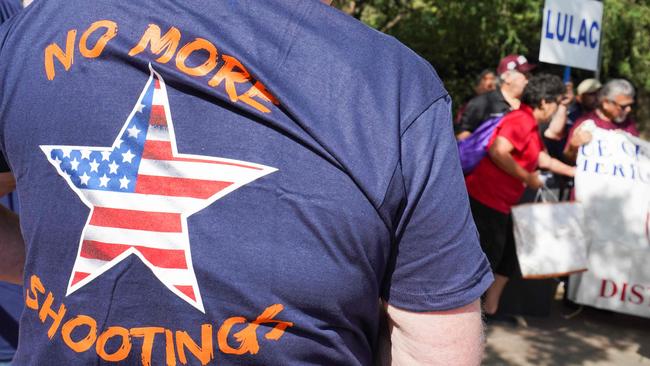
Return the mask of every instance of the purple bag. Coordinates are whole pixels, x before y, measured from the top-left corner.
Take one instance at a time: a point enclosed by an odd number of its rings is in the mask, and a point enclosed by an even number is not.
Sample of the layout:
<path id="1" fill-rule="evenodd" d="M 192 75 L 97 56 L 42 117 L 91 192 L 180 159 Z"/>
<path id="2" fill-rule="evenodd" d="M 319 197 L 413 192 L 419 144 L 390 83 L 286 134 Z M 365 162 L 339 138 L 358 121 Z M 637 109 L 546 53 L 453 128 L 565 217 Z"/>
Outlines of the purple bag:
<path id="1" fill-rule="evenodd" d="M 496 128 L 505 115 L 501 114 L 490 118 L 480 124 L 478 128 L 467 138 L 461 141 L 458 141 L 458 146 L 461 165 L 464 175 L 471 173 L 487 153 L 487 146 Z"/>

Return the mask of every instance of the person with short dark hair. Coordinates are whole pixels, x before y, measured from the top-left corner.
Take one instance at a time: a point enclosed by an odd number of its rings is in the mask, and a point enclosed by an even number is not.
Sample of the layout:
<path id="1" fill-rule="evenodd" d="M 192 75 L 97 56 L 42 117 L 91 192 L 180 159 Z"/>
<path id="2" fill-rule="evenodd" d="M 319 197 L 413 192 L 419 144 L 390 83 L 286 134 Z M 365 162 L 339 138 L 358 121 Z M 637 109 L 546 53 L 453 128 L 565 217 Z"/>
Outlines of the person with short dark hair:
<path id="1" fill-rule="evenodd" d="M 505 116 L 497 127 L 488 145 L 488 154 L 466 178 L 472 212 L 480 235 L 481 246 L 487 255 L 495 275 L 495 281 L 487 291 L 484 298 L 484 310 L 486 314 L 491 315 L 496 313 L 502 292 L 509 278 L 519 275 L 519 270 L 512 231 L 511 207 L 519 201 L 526 187 L 537 189 L 543 185 L 536 171 L 538 168 L 573 177 L 575 169 L 549 156 L 545 150 L 538 128 L 538 124 L 549 120 L 556 111 L 566 88 L 560 78 L 552 75 L 541 74 L 531 79 L 523 94 L 521 107 Z"/>
<path id="2" fill-rule="evenodd" d="M 470 100 L 477 96 L 490 92 L 496 89 L 496 77 L 494 71 L 489 69 L 485 69 L 480 73 L 476 79 L 473 87 L 475 94 L 466 98 L 461 106 L 458 110 L 457 114 L 454 120 L 455 125 L 459 125 L 466 108 Z"/>
<path id="3" fill-rule="evenodd" d="M 495 71 L 488 69 L 484 69 L 479 75 L 476 80 L 474 88 L 476 95 L 481 95 L 488 92 L 492 91 L 496 89 L 496 80 Z"/>
<path id="4" fill-rule="evenodd" d="M 597 79 L 589 78 L 579 83 L 574 96 L 573 87 L 573 82 L 566 83 L 567 90 L 565 95 L 550 123 L 541 127 L 544 142 L 551 156 L 560 159 L 564 160 L 563 151 L 567 141 L 568 132 L 580 117 L 595 110 L 598 105 L 598 93 L 602 85 Z"/>

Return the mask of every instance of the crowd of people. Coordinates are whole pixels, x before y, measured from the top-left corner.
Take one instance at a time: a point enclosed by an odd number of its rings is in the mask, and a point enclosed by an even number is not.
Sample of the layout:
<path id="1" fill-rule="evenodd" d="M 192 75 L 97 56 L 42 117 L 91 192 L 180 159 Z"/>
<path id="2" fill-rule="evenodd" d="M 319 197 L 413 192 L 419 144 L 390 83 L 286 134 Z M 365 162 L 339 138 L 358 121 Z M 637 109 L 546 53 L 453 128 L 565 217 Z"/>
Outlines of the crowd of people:
<path id="1" fill-rule="evenodd" d="M 0 52 L 0 96 L 0 196 L 10 193 L 17 185 L 26 203 L 21 232 L 17 216 L 0 207 L 1 260 L 0 278 L 26 287 L 0 285 L 0 335 L 0 365 L 9 361 L 20 340 L 16 361 L 20 365 L 120 363 L 169 364 L 213 361 L 217 352 L 227 363 L 274 364 L 390 364 L 479 364 L 482 350 L 481 309 L 489 317 L 496 315 L 505 285 L 519 273 L 510 212 L 526 193 L 545 185 L 540 169 L 571 181 L 578 149 L 592 138 L 582 126 L 588 120 L 605 129 L 619 129 L 639 135 L 631 116 L 636 91 L 628 81 L 585 79 L 574 89 L 557 76 L 541 73 L 522 55 L 507 55 L 496 66 L 477 75 L 474 97 L 464 102 L 453 119 L 450 98 L 434 71 L 403 46 L 372 31 L 328 7 L 330 1 L 310 1 L 297 13 L 295 3 L 278 0 L 206 10 L 195 4 L 170 3 L 166 14 L 191 14 L 180 18 L 156 15 L 162 27 L 143 16 L 161 11 L 153 1 L 124 5 L 55 1 L 41 2 L 13 18 L 11 26 L 0 28 L 0 46 L 17 52 Z M 462 174 L 454 141 L 471 141 L 484 122 L 495 121 L 479 164 Z M 0 1 L 0 15 L 5 18 L 21 9 L 17 1 Z M 69 24 L 91 26 L 79 30 L 79 58 L 73 61 L 77 30 Z M 215 21 L 219 16 L 248 20 L 241 24 Z M 219 204 L 211 204 L 248 183 L 253 183 Z M 243 34 L 258 34 L 257 43 L 237 38 Z M 26 46 L 42 43 L 47 47 L 31 54 Z M 255 332 L 264 323 L 268 329 L 264 340 Z M 22 333 L 15 334 L 22 305 Z M 56 19 L 42 32 L 42 19 Z M 77 338 L 83 327 L 89 328 L 86 338 Z M 221 66 L 209 81 L 201 78 Z M 197 53 L 209 60 L 197 64 Z M 17 204 L 7 195 L 5 206 Z M 171 115 L 179 126 L 175 134 Z"/>
<path id="2" fill-rule="evenodd" d="M 578 149 L 591 140 L 591 132 L 581 128 L 585 122 L 591 121 L 598 127 L 609 130 L 622 130 L 636 136 L 640 135 L 630 113 L 634 105 L 635 89 L 629 81 L 622 79 L 611 79 L 603 85 L 599 80 L 591 78 L 580 81 L 575 92 L 571 81 L 564 82 L 557 76 L 543 73 L 533 74 L 536 67 L 522 55 L 509 55 L 500 60 L 497 70 L 496 88 L 490 92 L 480 88 L 483 78 L 489 71 L 482 72 L 476 87 L 477 95 L 460 108 L 455 120 L 456 136 L 459 142 L 471 138 L 474 131 L 497 116 L 501 118 L 495 126 L 486 147 L 488 153 L 473 170 L 464 174 L 469 195 L 473 217 L 480 235 L 481 245 L 489 260 L 496 279 L 483 296 L 483 309 L 489 320 L 497 312 L 502 294 L 509 279 L 520 275 L 514 241 L 511 212 L 512 205 L 529 201 L 532 195 L 524 195 L 526 190 L 537 190 L 547 183 L 540 179 L 540 170 L 553 173 L 555 188 L 565 191 L 575 173 L 575 166 Z"/>

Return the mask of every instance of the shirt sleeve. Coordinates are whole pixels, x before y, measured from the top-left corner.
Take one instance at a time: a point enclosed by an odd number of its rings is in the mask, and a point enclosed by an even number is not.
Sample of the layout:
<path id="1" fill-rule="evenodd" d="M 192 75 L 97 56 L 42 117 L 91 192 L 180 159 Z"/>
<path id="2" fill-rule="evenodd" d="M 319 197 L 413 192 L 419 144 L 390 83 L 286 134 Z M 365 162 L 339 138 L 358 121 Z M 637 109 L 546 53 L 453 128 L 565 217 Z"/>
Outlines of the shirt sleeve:
<path id="1" fill-rule="evenodd" d="M 497 128 L 496 136 L 500 136 L 506 138 L 512 144 L 516 151 L 520 152 L 524 150 L 530 139 L 533 134 L 531 134 L 531 128 L 536 130 L 536 127 L 531 125 L 521 118 L 521 114 L 517 113 L 512 113 L 512 114 L 505 116 L 503 121 Z"/>
<path id="2" fill-rule="evenodd" d="M 457 147 L 452 131 L 450 98 L 446 96 L 435 102 L 404 131 L 401 138 L 401 157 L 399 165 L 389 187 L 388 198 L 401 195 L 400 211 L 396 220 L 391 259 L 383 284 L 382 297 L 393 306 L 407 310 L 421 312 L 447 310 L 464 306 L 479 298 L 493 280 L 489 264 L 480 247 L 477 231 L 470 212 L 468 198 L 459 161 Z"/>
<path id="3" fill-rule="evenodd" d="M 629 123 L 624 130 L 634 136 L 639 137 L 640 135 L 640 134 L 636 126 L 636 121 L 632 120 L 629 120 Z"/>

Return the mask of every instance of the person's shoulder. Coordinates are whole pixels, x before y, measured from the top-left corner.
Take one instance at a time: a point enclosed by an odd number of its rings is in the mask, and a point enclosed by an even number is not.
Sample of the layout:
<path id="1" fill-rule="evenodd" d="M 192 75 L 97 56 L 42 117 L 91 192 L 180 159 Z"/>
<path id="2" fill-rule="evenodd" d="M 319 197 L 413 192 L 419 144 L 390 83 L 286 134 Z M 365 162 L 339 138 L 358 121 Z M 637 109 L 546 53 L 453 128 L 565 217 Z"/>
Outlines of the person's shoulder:
<path id="1" fill-rule="evenodd" d="M 324 53 L 334 69 L 342 71 L 336 75 L 324 75 L 324 77 L 333 77 L 353 88 L 359 88 L 380 94 L 399 103 L 402 111 L 417 110 L 447 94 L 442 81 L 431 64 L 395 38 L 372 28 L 335 8 L 319 4 L 314 4 L 307 26 L 315 26 L 317 29 L 306 29 L 302 26 L 301 40 L 310 40 L 320 46 L 318 51 Z M 414 104 L 411 110 L 409 104 Z"/>
<path id="2" fill-rule="evenodd" d="M 22 4 L 20 0 L 14 1 L 0 0 L 0 11 L 0 36 L 0 52 L 9 38 L 10 39 L 14 34 L 20 35 L 22 31 L 16 31 L 16 29 L 19 25 L 24 17 L 25 13 L 31 9 L 27 8 L 23 9 Z"/>
<path id="3" fill-rule="evenodd" d="M 537 124 L 534 118 L 530 112 L 522 103 L 522 107 L 516 110 L 511 111 L 503 115 L 502 125 L 511 124 L 520 129 L 537 129 Z"/>
<path id="4" fill-rule="evenodd" d="M 22 9 L 22 5 L 20 0 L 0 0 L 0 24 L 7 20 Z"/>
<path id="5" fill-rule="evenodd" d="M 422 78 L 426 76 L 425 80 L 434 84 L 442 84 L 431 64 L 402 43 L 394 37 L 381 32 L 366 25 L 360 21 L 332 7 L 324 6 L 322 19 L 317 20 L 322 26 L 328 38 L 336 37 L 334 48 L 331 43 L 323 43 L 324 49 L 333 52 L 340 52 L 347 56 L 340 61 L 354 64 L 362 71 L 367 71 L 369 75 L 381 76 L 385 73 L 397 73 L 412 75 Z M 373 68 L 381 64 L 382 68 Z"/>
<path id="6" fill-rule="evenodd" d="M 528 113 L 522 108 L 514 110 L 513 110 L 505 114 L 504 115 L 503 119 L 508 121 L 511 120 L 526 120 L 526 121 L 532 118 L 529 113 Z"/>
<path id="7" fill-rule="evenodd" d="M 584 113 L 578 117 L 575 121 L 574 127 L 575 126 L 576 126 L 583 123 L 588 120 L 592 120 L 599 119 L 597 115 L 594 111 L 589 111 L 591 112 Z"/>
<path id="8" fill-rule="evenodd" d="M 621 129 L 633 135 L 634 136 L 639 137 L 640 133 L 636 126 L 637 126 L 636 120 L 633 118 L 628 116 L 621 126 Z"/>
<path id="9" fill-rule="evenodd" d="M 491 101 L 494 97 L 492 94 L 495 92 L 493 91 L 486 93 L 475 96 L 468 101 L 468 106 L 470 105 L 474 107 L 484 106 L 490 103 Z"/>
<path id="10" fill-rule="evenodd" d="M 597 114 L 596 115 L 595 111 L 591 111 L 589 112 L 584 113 L 579 117 L 577 118 L 571 128 L 570 132 L 572 135 L 572 132 L 576 130 L 587 121 L 592 121 L 596 122 L 600 119 Z"/>
<path id="11" fill-rule="evenodd" d="M 504 98 L 500 90 L 496 89 L 489 92 L 482 94 L 482 96 L 484 96 L 487 101 L 492 102 L 499 102 L 504 100 Z"/>

